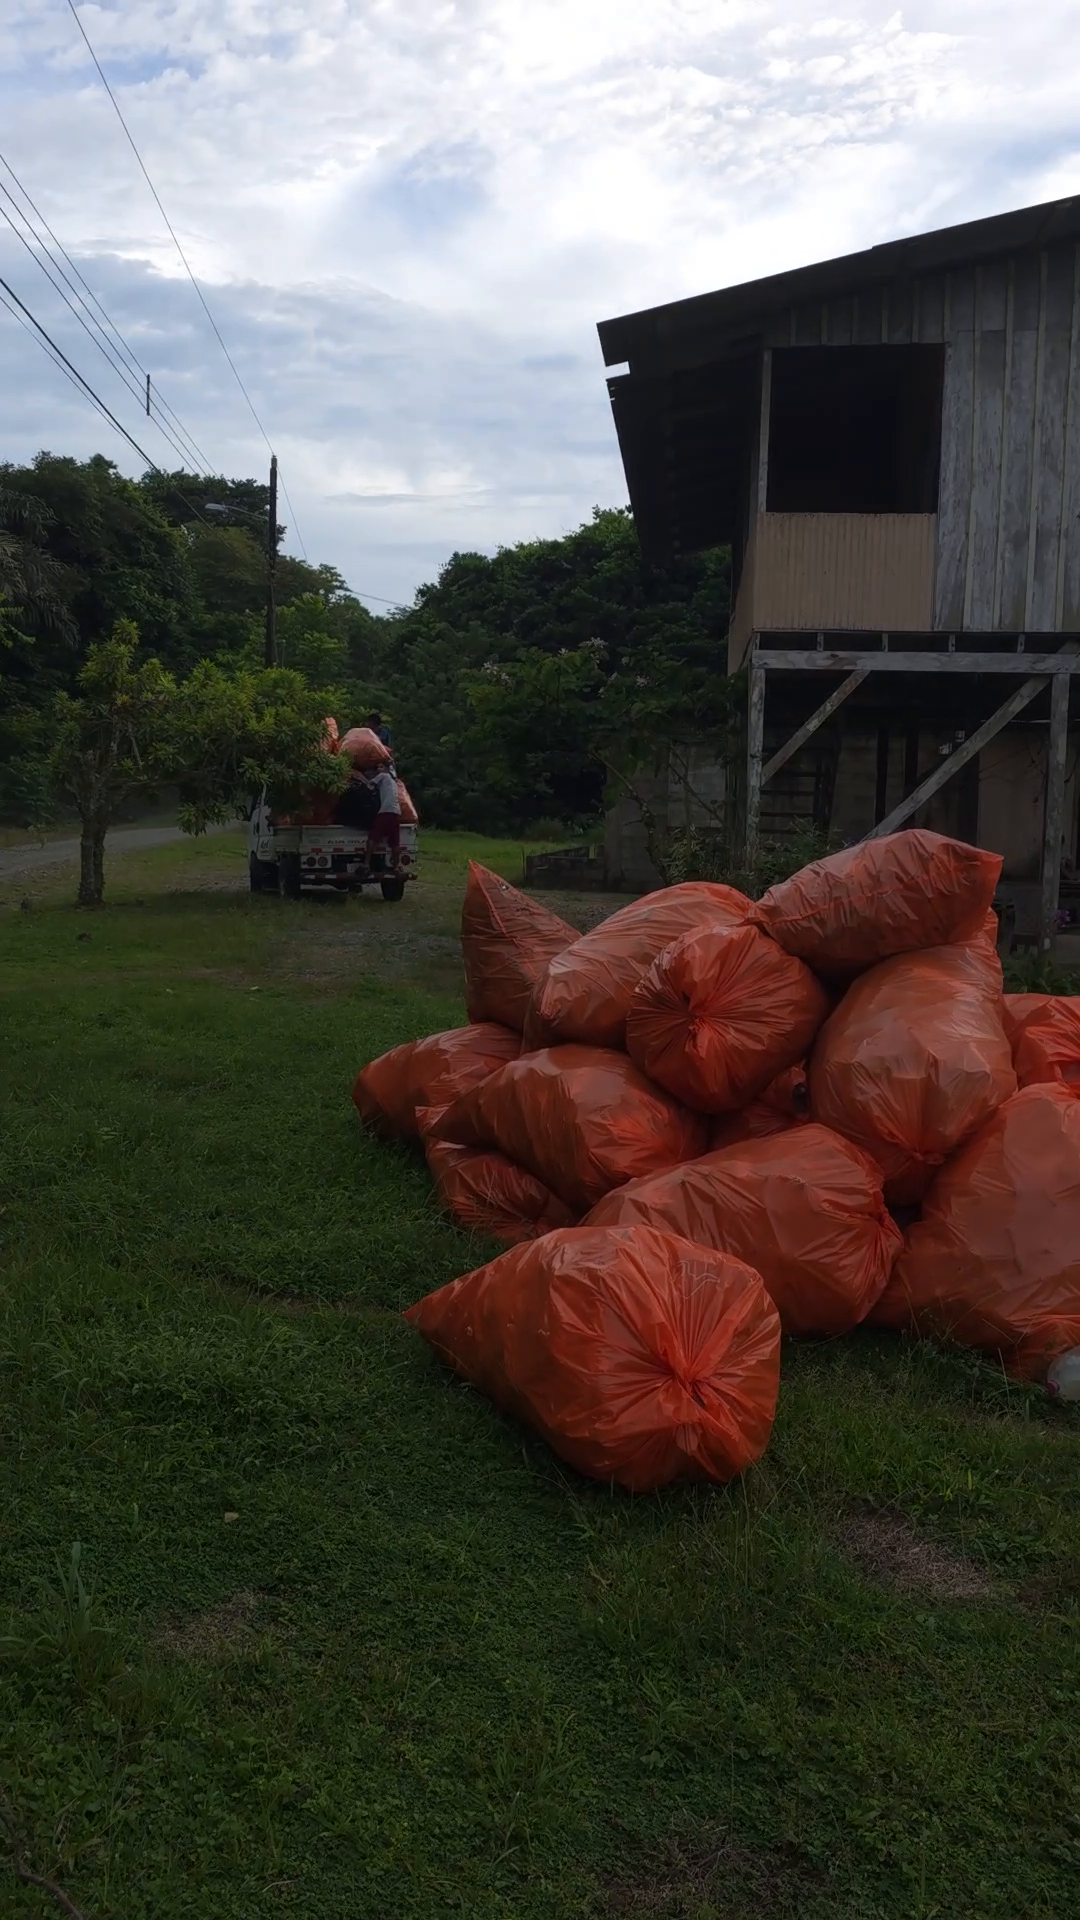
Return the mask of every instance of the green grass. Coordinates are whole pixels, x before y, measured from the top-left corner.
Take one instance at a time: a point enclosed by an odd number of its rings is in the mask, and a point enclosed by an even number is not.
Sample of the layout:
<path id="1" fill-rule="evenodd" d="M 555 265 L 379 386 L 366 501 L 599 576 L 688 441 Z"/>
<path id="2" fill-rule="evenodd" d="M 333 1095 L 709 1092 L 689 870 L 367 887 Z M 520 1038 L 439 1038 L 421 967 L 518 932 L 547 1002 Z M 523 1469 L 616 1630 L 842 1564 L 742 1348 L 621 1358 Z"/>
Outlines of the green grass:
<path id="1" fill-rule="evenodd" d="M 434 1213 L 422 1163 L 359 1135 L 348 1096 L 357 1065 L 398 1040 L 463 1017 L 451 946 L 465 851 L 518 876 L 519 849 L 426 835 L 425 879 L 403 904 L 296 905 L 195 888 L 243 876 L 240 842 L 168 848 L 114 865 L 107 912 L 86 917 L 61 904 L 0 912 L 0 1224 L 7 1272 L 0 1300 L 0 1800 L 34 1869 L 55 1876 L 91 1920 L 237 1920 L 277 1914 L 315 1920 L 562 1920 L 591 1915 L 1036 1920 L 1072 1910 L 1080 1865 L 1080 1421 L 965 1357 L 872 1336 L 788 1351 L 774 1443 L 740 1485 L 633 1500 L 575 1478 L 540 1444 L 446 1377 L 400 1318 L 400 1308 L 485 1255 Z M 985 1599 L 896 1594 L 840 1548 L 837 1525 L 855 1502 L 900 1511 L 926 1539 L 988 1573 Z M 46 1895 L 14 1881 L 0 1840 L 0 1912 L 17 1920 L 58 1911 Z M 201 1654 L 181 1631 L 236 1597 L 248 1624 Z"/>

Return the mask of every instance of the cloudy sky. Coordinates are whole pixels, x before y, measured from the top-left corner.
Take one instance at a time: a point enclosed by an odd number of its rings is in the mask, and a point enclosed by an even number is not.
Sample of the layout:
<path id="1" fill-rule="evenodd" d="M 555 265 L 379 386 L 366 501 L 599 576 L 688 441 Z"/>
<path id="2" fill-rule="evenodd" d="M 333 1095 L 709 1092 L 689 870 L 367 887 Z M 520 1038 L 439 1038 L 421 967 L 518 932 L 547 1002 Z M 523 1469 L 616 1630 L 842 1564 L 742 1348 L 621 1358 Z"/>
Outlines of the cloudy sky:
<path id="1" fill-rule="evenodd" d="M 595 329 L 596 320 L 915 232 L 1080 190 L 1080 9 L 1075 0 L 922 0 L 899 11 L 873 0 L 297 0 L 101 0 L 78 11 L 281 462 L 296 516 L 287 545 L 335 564 L 370 602 L 406 600 L 455 548 L 481 549 L 574 527 L 597 504 L 625 500 Z M 66 0 L 0 0 L 0 149 L 215 469 L 236 475 L 265 471 L 266 453 L 91 63 Z M 103 450 L 135 473 L 136 457 L 0 309 L 0 457 Z M 0 271 L 159 464 L 177 463 L 7 228 L 0 221 Z"/>

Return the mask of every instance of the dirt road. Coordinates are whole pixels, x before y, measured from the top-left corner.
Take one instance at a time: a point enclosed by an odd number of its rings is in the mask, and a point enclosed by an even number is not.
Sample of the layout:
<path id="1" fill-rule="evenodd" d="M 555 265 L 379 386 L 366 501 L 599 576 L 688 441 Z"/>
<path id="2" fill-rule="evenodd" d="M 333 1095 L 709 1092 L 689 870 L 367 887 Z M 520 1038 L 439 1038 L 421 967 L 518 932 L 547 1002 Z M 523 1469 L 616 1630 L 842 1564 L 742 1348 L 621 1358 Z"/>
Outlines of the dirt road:
<path id="1" fill-rule="evenodd" d="M 48 843 L 38 846 L 28 845 L 0 850 L 0 878 L 35 871 L 49 866 L 78 864 L 80 844 L 78 838 Z M 149 849 L 185 838 L 180 827 L 166 826 L 112 829 L 108 832 L 106 840 L 106 855 Z M 233 831 L 231 826 L 227 828 L 211 827 L 208 832 Z"/>

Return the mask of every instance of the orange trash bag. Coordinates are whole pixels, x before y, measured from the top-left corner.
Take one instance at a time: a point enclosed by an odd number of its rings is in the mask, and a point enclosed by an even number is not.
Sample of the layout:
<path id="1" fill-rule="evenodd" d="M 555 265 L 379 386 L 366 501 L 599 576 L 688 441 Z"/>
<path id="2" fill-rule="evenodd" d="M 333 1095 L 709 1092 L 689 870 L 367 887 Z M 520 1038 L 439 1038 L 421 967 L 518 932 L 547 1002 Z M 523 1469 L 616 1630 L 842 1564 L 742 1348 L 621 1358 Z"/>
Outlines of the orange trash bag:
<path id="1" fill-rule="evenodd" d="M 1020 1086 L 1048 1083 L 1063 1084 L 1080 1096 L 1080 997 L 1033 994 L 1004 995 L 1004 1024 L 1012 1049 L 1014 1065 Z"/>
<path id="2" fill-rule="evenodd" d="M 842 1335 L 864 1319 L 885 1288 L 903 1239 L 884 1206 L 880 1172 L 868 1154 L 823 1126 L 807 1124 L 792 1135 L 758 1139 L 708 1154 L 697 1161 L 622 1187 L 603 1198 L 584 1223 L 593 1226 L 647 1225 L 738 1257 L 757 1268 L 777 1308 L 784 1333 L 814 1337 Z"/>
<path id="3" fill-rule="evenodd" d="M 683 1480 L 728 1481 L 761 1456 L 771 1433 L 779 1383 L 780 1333 L 778 1318 L 758 1275 L 742 1262 L 645 1227 L 622 1229 L 567 1228 L 522 1245 L 426 1297 L 405 1315 L 443 1359 L 505 1412 L 531 1425 L 563 1460 L 586 1475 L 644 1493 Z"/>
<path id="4" fill-rule="evenodd" d="M 955 945 L 899 956 L 878 965 L 855 981 L 821 1031 L 809 1062 L 811 1116 L 864 1146 L 884 1170 L 886 1199 L 895 1206 L 918 1203 L 940 1164 L 1016 1090 L 1016 1079 L 1002 1017 L 1001 968 L 998 959 L 977 946 Z"/>
<path id="5" fill-rule="evenodd" d="M 1036 1085 L 1014 1094 L 942 1170 L 925 1199 L 921 1218 L 911 1228 L 889 1285 L 871 1316 L 875 1323 L 912 1328 L 922 1334 L 1001 1355 L 1009 1371 L 1022 1378 L 1045 1380 L 1057 1356 L 1080 1348 L 1080 1102 L 1063 1086 Z"/>
<path id="6" fill-rule="evenodd" d="M 399 777 L 396 783 L 400 809 L 400 819 L 405 824 L 418 825 L 418 815 L 415 805 L 403 780 Z"/>
<path id="7" fill-rule="evenodd" d="M 353 1099 L 363 1121 L 380 1132 L 418 1139 L 417 1108 L 443 1107 L 519 1054 L 520 1035 L 492 1023 L 450 1030 L 399 1045 L 361 1069 L 353 1087 Z"/>
<path id="8" fill-rule="evenodd" d="M 527 1046 L 536 1047 L 571 1042 L 618 1048 L 625 1045 L 626 1020 L 633 994 L 643 975 L 663 949 L 693 928 L 709 924 L 734 924 L 745 918 L 751 902 L 734 888 L 707 882 L 690 882 L 659 890 L 621 909 L 551 960 L 536 989 L 525 1030 Z"/>
<path id="9" fill-rule="evenodd" d="M 390 751 L 373 730 L 363 726 L 349 728 L 339 742 L 338 751 L 349 758 L 356 771 L 370 771 L 390 763 L 392 757 Z"/>
<path id="10" fill-rule="evenodd" d="M 805 1060 L 777 1076 L 757 1099 L 738 1112 L 717 1117 L 711 1130 L 710 1151 L 746 1140 L 769 1137 L 809 1123 L 809 1091 Z"/>
<path id="11" fill-rule="evenodd" d="M 477 862 L 470 862 L 461 925 L 466 985 L 466 1002 L 470 1021 L 495 1020 L 522 1031 L 533 992 L 549 961 L 580 938 L 578 932 L 543 906 Z"/>
<path id="12" fill-rule="evenodd" d="M 579 1218 L 615 1185 L 701 1154 L 707 1142 L 707 1123 L 644 1078 L 624 1055 L 601 1049 L 567 1046 L 522 1055 L 457 1099 L 433 1130 L 437 1136 L 464 1146 L 495 1147 L 552 1189 Z"/>
<path id="13" fill-rule="evenodd" d="M 775 1076 L 803 1058 L 830 1009 L 830 996 L 809 968 L 752 925 L 706 926 L 685 934 L 660 954 L 635 989 L 626 1022 L 626 1049 L 640 1069 L 690 1107 L 710 1114 L 738 1110 L 761 1093 Z"/>
<path id="14" fill-rule="evenodd" d="M 768 890 L 752 909 L 751 921 L 773 935 L 782 947 L 826 975 L 850 975 L 895 955 L 971 939 L 984 930 L 1002 865 L 1001 856 L 923 829 L 911 829 L 853 846 L 810 865 Z"/>
<path id="15" fill-rule="evenodd" d="M 514 1244 L 543 1234 L 555 1228 L 575 1224 L 575 1216 L 544 1184 L 496 1150 L 462 1147 L 430 1137 L 430 1129 L 440 1116 L 438 1110 L 420 1109 L 417 1118 L 439 1205 L 465 1230 Z"/>

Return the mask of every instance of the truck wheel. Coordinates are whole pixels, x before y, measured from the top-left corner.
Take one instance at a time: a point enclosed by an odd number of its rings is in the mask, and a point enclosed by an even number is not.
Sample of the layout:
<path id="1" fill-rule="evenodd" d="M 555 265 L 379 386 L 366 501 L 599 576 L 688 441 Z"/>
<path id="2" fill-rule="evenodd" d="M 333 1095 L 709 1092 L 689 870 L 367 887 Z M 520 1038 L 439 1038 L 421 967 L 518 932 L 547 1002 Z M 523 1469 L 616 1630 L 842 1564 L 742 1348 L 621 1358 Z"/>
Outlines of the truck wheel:
<path id="1" fill-rule="evenodd" d="M 403 898 L 405 889 L 405 880 L 399 876 L 385 879 L 380 882 L 383 899 L 389 902 L 398 902 Z"/>
<path id="2" fill-rule="evenodd" d="M 284 854 L 279 857 L 277 865 L 277 883 L 280 897 L 298 899 L 301 895 L 301 874 L 299 854 Z"/>
<path id="3" fill-rule="evenodd" d="M 249 856 L 249 884 L 251 893 L 260 893 L 270 891 L 277 891 L 277 871 L 275 863 L 262 861 L 253 854 Z"/>

